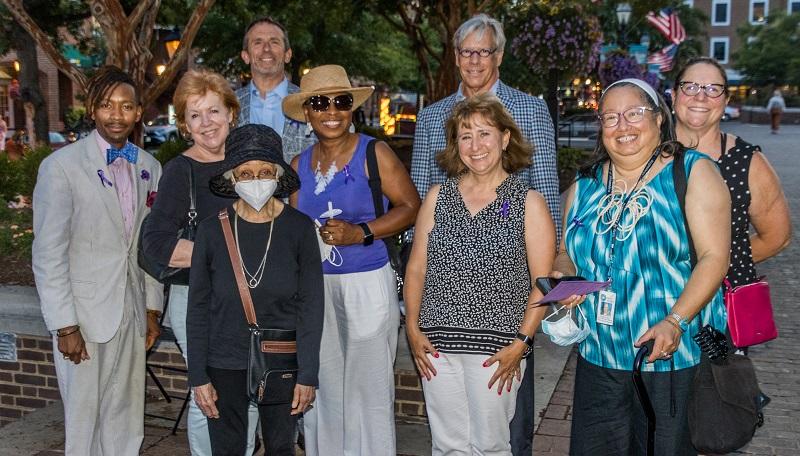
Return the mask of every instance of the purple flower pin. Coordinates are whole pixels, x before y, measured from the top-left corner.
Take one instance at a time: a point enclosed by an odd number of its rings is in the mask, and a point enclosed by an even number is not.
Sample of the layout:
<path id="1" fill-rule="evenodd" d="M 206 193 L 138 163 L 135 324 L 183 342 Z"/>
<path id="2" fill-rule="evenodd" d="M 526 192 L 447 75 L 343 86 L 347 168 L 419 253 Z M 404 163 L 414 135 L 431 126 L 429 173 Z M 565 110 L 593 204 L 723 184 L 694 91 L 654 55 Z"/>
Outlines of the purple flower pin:
<path id="1" fill-rule="evenodd" d="M 141 179 L 145 181 L 149 181 L 150 179 L 150 173 L 146 170 L 142 170 L 141 173 Z"/>
<path id="2" fill-rule="evenodd" d="M 498 214 L 503 218 L 508 218 L 510 210 L 510 204 L 508 200 L 504 200 L 502 204 L 500 209 L 498 210 Z"/>
<path id="3" fill-rule="evenodd" d="M 106 177 L 103 171 L 104 170 L 99 169 L 98 171 L 97 169 L 98 178 L 99 176 L 102 185 L 104 186 L 113 187 L 113 183 Z"/>
<path id="4" fill-rule="evenodd" d="M 348 164 L 343 167 L 343 170 L 345 174 L 345 184 L 346 184 L 351 181 L 355 183 L 355 179 L 351 173 L 349 164 Z"/>

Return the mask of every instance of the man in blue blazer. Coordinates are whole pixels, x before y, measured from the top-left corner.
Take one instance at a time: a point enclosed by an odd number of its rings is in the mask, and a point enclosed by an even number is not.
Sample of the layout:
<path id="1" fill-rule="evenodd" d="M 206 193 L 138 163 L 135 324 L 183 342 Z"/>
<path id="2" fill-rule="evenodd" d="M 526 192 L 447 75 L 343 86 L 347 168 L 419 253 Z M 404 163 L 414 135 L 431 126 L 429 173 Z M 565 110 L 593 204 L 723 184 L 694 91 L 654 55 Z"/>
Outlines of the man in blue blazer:
<path id="1" fill-rule="evenodd" d="M 291 61 L 292 53 L 287 32 L 280 23 L 269 17 L 264 17 L 255 20 L 249 25 L 244 36 L 241 57 L 251 70 L 251 82 L 236 92 L 240 106 L 238 126 L 254 123 L 266 125 L 282 135 L 284 159 L 288 164 L 298 154 L 318 140 L 305 123 L 297 122 L 283 115 L 282 100 L 288 94 L 298 92 L 299 88 L 285 77 L 285 65 Z"/>
<path id="2" fill-rule="evenodd" d="M 425 197 L 431 185 L 444 183 L 446 173 L 437 165 L 434 157 L 446 148 L 445 125 L 455 104 L 466 97 L 488 92 L 494 93 L 509 111 L 525 137 L 534 147 L 533 164 L 517 174 L 522 180 L 545 197 L 559 236 L 561 228 L 561 214 L 556 161 L 556 148 L 552 121 L 544 101 L 505 85 L 499 78 L 499 70 L 506 41 L 501 23 L 481 13 L 464 22 L 455 33 L 456 61 L 462 81 L 457 92 L 423 109 L 417 119 L 413 148 L 411 176 L 421 197 Z M 533 423 L 534 419 L 533 361 L 532 355 L 528 362 L 518 394 L 517 405 L 514 418 L 511 424 L 511 444 L 513 456 L 530 455 L 532 451 Z"/>

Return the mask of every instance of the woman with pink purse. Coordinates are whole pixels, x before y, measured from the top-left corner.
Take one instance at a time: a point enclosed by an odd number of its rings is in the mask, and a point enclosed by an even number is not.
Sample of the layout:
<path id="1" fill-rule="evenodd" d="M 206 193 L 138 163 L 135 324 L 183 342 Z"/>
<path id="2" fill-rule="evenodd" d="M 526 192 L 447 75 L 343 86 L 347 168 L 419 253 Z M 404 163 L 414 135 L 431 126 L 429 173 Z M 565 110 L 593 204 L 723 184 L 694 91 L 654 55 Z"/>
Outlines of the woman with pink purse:
<path id="1" fill-rule="evenodd" d="M 674 109 L 677 139 L 686 146 L 701 151 L 715 160 L 730 192 L 732 204 L 732 218 L 730 266 L 724 282 L 729 328 L 734 345 L 741 348 L 765 342 L 777 337 L 770 301 L 768 283 L 757 275 L 754 265 L 777 254 L 789 244 L 792 232 L 788 205 L 778 177 L 758 146 L 752 145 L 733 135 L 721 132 L 720 122 L 729 98 L 728 83 L 725 71 L 715 59 L 700 57 L 691 60 L 679 71 L 674 84 Z M 750 235 L 751 223 L 756 230 Z"/>

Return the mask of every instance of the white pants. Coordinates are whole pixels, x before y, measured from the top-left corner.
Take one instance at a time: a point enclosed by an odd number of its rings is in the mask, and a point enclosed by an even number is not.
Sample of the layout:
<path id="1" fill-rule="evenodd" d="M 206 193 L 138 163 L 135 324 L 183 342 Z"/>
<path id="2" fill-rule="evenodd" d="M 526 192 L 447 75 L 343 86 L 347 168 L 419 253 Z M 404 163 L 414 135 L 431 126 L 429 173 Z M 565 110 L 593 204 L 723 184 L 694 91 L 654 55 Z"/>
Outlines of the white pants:
<path id="1" fill-rule="evenodd" d="M 188 286 L 176 285 L 171 285 L 167 310 L 170 324 L 185 361 L 187 356 L 186 325 L 186 320 L 188 300 Z M 192 456 L 212 456 L 207 419 L 195 402 L 193 394 L 186 413 L 187 435 Z M 248 416 L 248 440 L 245 456 L 252 455 L 255 445 L 255 434 L 259 420 L 258 408 L 251 403 Z"/>
<path id="2" fill-rule="evenodd" d="M 368 455 L 372 456 L 395 455 L 394 398 L 394 365 L 399 327 L 399 314 L 394 273 L 388 264 L 377 270 L 358 273 L 325 276 L 325 313 L 320 355 L 319 386 L 314 407 L 304 414 L 306 454 L 310 456 L 355 456 Z"/>
<path id="3" fill-rule="evenodd" d="M 119 329 L 107 343 L 86 342 L 86 349 L 90 358 L 76 365 L 69 360 L 65 360 L 58 350 L 58 336 L 53 336 L 54 362 L 65 415 L 65 456 L 138 456 L 144 433 L 145 338 L 137 329 L 131 306 L 126 303 Z"/>
<path id="4" fill-rule="evenodd" d="M 496 455 L 511 456 L 509 425 L 514 416 L 517 392 L 521 382 L 514 381 L 511 392 L 504 390 L 500 396 L 497 392 L 497 383 L 489 390 L 488 383 L 497 368 L 496 363 L 488 367 L 483 367 L 483 362 L 491 356 L 475 354 L 448 354 L 440 352 L 439 358 L 429 357 L 437 373 L 430 381 L 422 380 L 424 394 L 432 438 L 432 455 L 462 456 L 481 455 Z M 520 366 L 521 373 L 525 371 L 525 359 Z"/>

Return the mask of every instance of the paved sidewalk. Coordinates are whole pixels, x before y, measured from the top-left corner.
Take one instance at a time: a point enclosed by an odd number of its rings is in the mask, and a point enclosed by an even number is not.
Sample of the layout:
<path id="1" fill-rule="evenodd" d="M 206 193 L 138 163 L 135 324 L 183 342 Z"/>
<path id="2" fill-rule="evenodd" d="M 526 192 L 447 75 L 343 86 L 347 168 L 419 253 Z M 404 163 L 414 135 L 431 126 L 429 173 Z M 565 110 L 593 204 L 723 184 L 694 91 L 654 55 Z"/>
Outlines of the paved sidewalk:
<path id="1" fill-rule="evenodd" d="M 797 353 L 800 343 L 800 314 L 796 303 L 800 300 L 800 280 L 797 263 L 800 256 L 800 246 L 796 238 L 793 243 L 781 254 L 758 266 L 758 271 L 769 278 L 776 322 L 779 328 L 779 338 L 771 342 L 751 348 L 750 352 L 762 390 L 773 399 L 765 411 L 765 425 L 757 431 L 751 443 L 735 454 L 800 456 L 800 364 Z M 800 229 L 800 142 L 800 126 L 782 126 L 780 134 L 771 136 L 768 126 L 732 122 L 723 124 L 723 130 L 741 137 L 748 142 L 759 145 L 778 174 L 789 203 L 795 230 Z M 569 451 L 572 399 L 576 356 L 573 352 L 556 387 L 534 439 L 534 455 L 566 456 Z"/>

